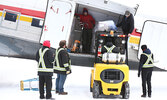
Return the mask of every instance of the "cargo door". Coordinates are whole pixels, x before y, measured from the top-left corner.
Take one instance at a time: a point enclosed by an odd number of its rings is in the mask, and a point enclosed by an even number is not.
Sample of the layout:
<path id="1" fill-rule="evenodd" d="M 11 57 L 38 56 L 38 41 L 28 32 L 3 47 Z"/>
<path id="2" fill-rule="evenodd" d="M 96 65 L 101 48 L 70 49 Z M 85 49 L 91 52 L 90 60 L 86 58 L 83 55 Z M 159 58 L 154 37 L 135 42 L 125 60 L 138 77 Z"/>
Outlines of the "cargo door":
<path id="1" fill-rule="evenodd" d="M 66 40 L 68 43 L 68 41 L 70 34 L 72 22 L 74 16 L 75 4 L 74 2 L 67 0 L 69 1 L 65 0 L 49 0 L 45 18 L 44 25 L 40 42 L 41 43 L 45 40 L 50 40 L 51 44 L 51 47 L 56 48 L 60 45 L 59 44 L 60 40 Z"/>
<path id="2" fill-rule="evenodd" d="M 155 66 L 160 68 L 165 69 L 167 70 L 167 65 L 166 61 L 167 53 L 166 54 L 167 47 L 166 42 L 167 44 L 167 23 L 158 22 L 154 21 L 150 21 L 150 20 L 145 22 L 143 27 L 142 34 L 139 47 L 138 58 L 140 58 L 140 54 L 142 53 L 141 46 L 141 45 L 146 44 L 150 50 L 151 50 L 154 55 L 154 62 L 155 62 L 154 64 Z"/>

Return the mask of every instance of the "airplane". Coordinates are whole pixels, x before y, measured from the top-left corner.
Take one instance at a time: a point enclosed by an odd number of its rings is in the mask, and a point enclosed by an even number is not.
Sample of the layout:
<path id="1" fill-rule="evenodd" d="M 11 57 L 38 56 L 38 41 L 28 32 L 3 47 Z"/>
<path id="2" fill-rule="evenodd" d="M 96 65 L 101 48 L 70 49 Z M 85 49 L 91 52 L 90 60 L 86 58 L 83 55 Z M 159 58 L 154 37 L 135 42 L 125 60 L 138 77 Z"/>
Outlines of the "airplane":
<path id="1" fill-rule="evenodd" d="M 134 7 L 130 7 L 119 3 L 114 2 L 111 0 L 54 0 L 19 0 L 21 1 L 15 0 L 5 0 L 1 0 L 0 3 L 0 48 L 0 55 L 3 56 L 23 58 L 30 59 L 35 59 L 35 55 L 37 51 L 41 46 L 42 42 L 45 40 L 50 40 L 51 44 L 51 48 L 54 49 L 58 48 L 58 44 L 60 40 L 66 40 L 68 48 L 71 50 L 73 46 L 75 41 L 80 35 L 82 31 L 82 27 L 78 27 L 80 24 L 76 17 L 73 15 L 76 13 L 82 13 L 82 8 L 87 8 L 89 12 L 94 18 L 96 22 L 108 20 L 113 20 L 116 24 L 120 21 L 124 14 L 127 9 L 134 15 L 135 15 L 139 5 L 135 5 Z M 69 53 L 72 61 L 72 65 L 89 66 L 94 66 L 94 55 L 92 54 L 73 53 Z M 129 48 L 129 63 L 130 69 L 137 69 L 138 66 L 137 51 Z"/>

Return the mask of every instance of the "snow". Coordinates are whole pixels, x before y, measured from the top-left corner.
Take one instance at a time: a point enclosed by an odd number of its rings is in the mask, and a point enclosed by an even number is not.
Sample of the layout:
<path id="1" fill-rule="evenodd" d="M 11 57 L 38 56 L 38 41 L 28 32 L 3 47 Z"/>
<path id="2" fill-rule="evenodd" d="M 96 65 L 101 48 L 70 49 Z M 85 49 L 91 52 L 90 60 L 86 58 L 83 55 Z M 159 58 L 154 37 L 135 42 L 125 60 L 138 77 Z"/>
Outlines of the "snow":
<path id="1" fill-rule="evenodd" d="M 39 92 L 37 91 L 21 91 L 20 88 L 20 81 L 37 77 L 37 62 L 33 60 L 14 58 L 0 57 L 1 64 L 0 69 L 0 96 L 1 100 L 38 100 L 39 98 Z M 65 85 L 65 89 L 69 94 L 65 96 L 56 94 L 54 93 L 56 92 L 52 91 L 52 96 L 58 100 L 79 100 L 77 99 L 84 100 L 93 100 L 92 94 L 89 90 L 90 79 L 91 67 L 72 66 L 72 74 L 68 75 Z M 166 72 L 161 72 L 155 71 L 154 73 L 153 71 L 152 82 L 152 89 L 153 93 L 152 94 L 152 98 L 147 98 L 147 99 L 154 100 L 160 99 L 163 100 L 167 98 L 167 82 L 166 77 L 164 80 L 164 78 L 167 74 Z M 137 78 L 137 71 L 134 71 L 130 70 L 129 75 L 130 92 L 130 96 L 129 100 L 145 100 L 145 99 L 140 97 L 142 93 L 141 82 L 141 78 Z M 108 98 L 100 98 L 103 100 L 108 100 Z M 53 81 L 53 87 L 55 87 L 55 81 Z M 117 100 L 121 98 L 113 98 Z M 56 77 L 56 74 L 54 74 L 54 77 Z"/>

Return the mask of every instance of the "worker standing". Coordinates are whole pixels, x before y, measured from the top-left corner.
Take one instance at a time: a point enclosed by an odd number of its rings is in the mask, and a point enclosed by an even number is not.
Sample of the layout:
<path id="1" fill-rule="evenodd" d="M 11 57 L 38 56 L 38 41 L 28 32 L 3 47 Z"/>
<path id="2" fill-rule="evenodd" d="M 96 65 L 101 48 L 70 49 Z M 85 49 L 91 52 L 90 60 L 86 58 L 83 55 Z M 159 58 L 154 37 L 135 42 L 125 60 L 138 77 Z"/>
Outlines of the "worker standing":
<path id="1" fill-rule="evenodd" d="M 54 69 L 54 73 L 57 73 L 56 86 L 56 93 L 58 93 L 60 95 L 67 95 L 68 93 L 69 92 L 65 92 L 64 89 L 64 85 L 67 75 L 71 73 L 71 66 L 70 68 L 71 64 L 71 61 L 68 53 L 66 49 L 66 42 L 65 40 L 61 40 L 59 44 L 60 47 L 56 50 L 55 57 Z"/>
<path id="2" fill-rule="evenodd" d="M 81 23 L 82 21 L 83 27 L 82 38 L 82 42 L 83 48 L 82 49 L 83 53 L 90 53 L 91 51 L 92 37 L 92 32 L 95 25 L 95 20 L 89 13 L 88 15 L 88 10 L 85 8 L 83 8 L 83 14 L 75 14 L 75 16 L 79 16 L 80 20 Z"/>
<path id="3" fill-rule="evenodd" d="M 143 52 L 140 57 L 139 67 L 138 72 L 138 77 L 140 77 L 140 72 L 142 72 L 142 85 L 143 95 L 142 93 L 141 97 L 146 97 L 146 92 L 147 92 L 146 88 L 146 84 L 147 82 L 148 92 L 148 97 L 152 98 L 151 97 L 152 90 L 151 87 L 152 89 L 151 84 L 151 78 L 154 65 L 153 64 L 153 58 L 154 60 L 153 55 L 151 52 L 147 47 L 147 45 L 142 45 L 141 48 Z"/>
<path id="4" fill-rule="evenodd" d="M 124 35 L 127 35 L 127 37 L 125 37 L 125 47 L 127 51 L 128 47 L 127 49 L 128 45 L 127 47 L 128 38 L 133 31 L 134 29 L 134 20 L 133 15 L 129 12 L 131 11 L 126 10 L 128 11 L 125 11 L 125 15 L 123 17 L 121 22 L 116 25 L 117 27 L 121 27 Z"/>
<path id="5" fill-rule="evenodd" d="M 129 11 L 125 11 L 125 15 L 123 17 L 121 22 L 116 25 L 117 27 L 121 27 L 124 34 L 125 35 L 129 35 L 133 32 L 134 26 L 134 20 L 133 16 Z"/>
<path id="6" fill-rule="evenodd" d="M 51 90 L 52 88 L 52 84 L 53 68 L 53 64 L 52 64 L 54 60 L 54 56 L 50 49 L 50 41 L 47 40 L 43 42 L 43 47 L 39 49 L 37 53 L 36 54 L 36 60 L 38 63 L 38 69 L 39 81 L 39 85 L 40 99 L 45 99 L 44 92 L 44 86 L 46 83 L 46 99 L 49 99 L 54 100 L 54 98 L 52 98 Z"/>

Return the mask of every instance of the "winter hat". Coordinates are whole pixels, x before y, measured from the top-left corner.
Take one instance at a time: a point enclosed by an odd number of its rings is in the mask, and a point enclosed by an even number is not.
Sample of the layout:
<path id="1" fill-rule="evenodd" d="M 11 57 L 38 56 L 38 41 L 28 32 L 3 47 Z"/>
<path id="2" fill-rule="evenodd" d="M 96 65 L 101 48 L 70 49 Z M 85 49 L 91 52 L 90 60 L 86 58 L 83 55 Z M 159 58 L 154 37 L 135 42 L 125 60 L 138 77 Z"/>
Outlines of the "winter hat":
<path id="1" fill-rule="evenodd" d="M 127 10 L 126 12 L 125 10 L 125 16 L 131 15 L 129 14 L 131 13 Z"/>
<path id="2" fill-rule="evenodd" d="M 114 44 L 111 42 L 107 42 L 106 45 L 108 47 L 110 47 Z"/>
<path id="3" fill-rule="evenodd" d="M 87 8 L 83 8 L 83 13 L 85 12 L 89 13 L 88 12 Z"/>
<path id="4" fill-rule="evenodd" d="M 49 47 L 50 49 L 50 41 L 49 40 L 45 40 L 43 43 L 43 46 Z"/>
<path id="5" fill-rule="evenodd" d="M 143 50 L 147 49 L 147 45 L 142 45 L 141 48 Z"/>

